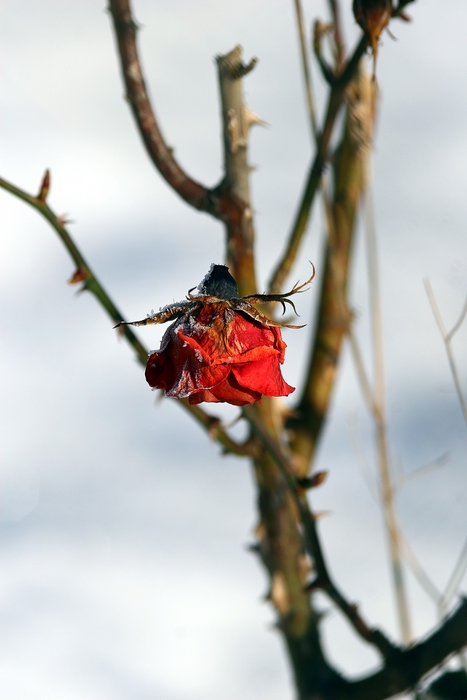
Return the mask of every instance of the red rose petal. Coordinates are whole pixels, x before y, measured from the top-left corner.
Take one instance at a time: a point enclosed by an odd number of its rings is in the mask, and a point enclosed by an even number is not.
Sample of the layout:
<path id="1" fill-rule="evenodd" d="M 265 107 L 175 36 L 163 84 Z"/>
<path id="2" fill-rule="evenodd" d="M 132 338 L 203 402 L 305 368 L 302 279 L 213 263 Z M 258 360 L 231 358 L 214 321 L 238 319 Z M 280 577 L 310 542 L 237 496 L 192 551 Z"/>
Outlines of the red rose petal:
<path id="1" fill-rule="evenodd" d="M 242 386 L 237 381 L 233 373 L 231 371 L 226 378 L 210 390 L 205 390 L 192 394 L 189 399 L 190 404 L 198 404 L 202 402 L 225 402 L 236 406 L 240 406 L 248 404 L 252 404 L 261 399 L 261 393 Z"/>
<path id="2" fill-rule="evenodd" d="M 267 396 L 286 396 L 295 391 L 295 388 L 287 384 L 284 380 L 281 373 L 277 356 L 270 356 L 248 364 L 243 364 L 232 367 L 232 371 L 240 385 L 247 386 L 251 389 Z"/>

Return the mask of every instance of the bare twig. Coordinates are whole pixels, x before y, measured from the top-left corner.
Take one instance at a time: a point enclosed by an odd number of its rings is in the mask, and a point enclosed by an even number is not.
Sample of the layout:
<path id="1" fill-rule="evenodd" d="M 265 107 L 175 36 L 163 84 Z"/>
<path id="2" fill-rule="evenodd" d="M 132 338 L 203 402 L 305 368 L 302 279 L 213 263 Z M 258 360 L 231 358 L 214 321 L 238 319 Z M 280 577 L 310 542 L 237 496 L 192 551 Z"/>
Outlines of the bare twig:
<path id="1" fill-rule="evenodd" d="M 92 293 L 114 322 L 122 322 L 123 316 L 100 283 L 63 224 L 61 218 L 56 215 L 46 203 L 46 198 L 50 184 L 50 174 L 46 171 L 38 196 L 31 195 L 0 177 L 0 187 L 4 189 L 36 209 L 51 225 L 56 231 L 76 265 L 77 269 L 71 280 L 81 281 L 84 289 Z M 248 441 L 243 444 L 236 443 L 227 433 L 218 419 L 206 413 L 198 406 L 190 406 L 187 398 L 179 401 L 180 405 L 223 447 L 226 452 L 244 456 L 252 456 L 254 452 L 254 445 Z M 123 325 L 120 331 L 135 352 L 139 363 L 145 366 L 147 361 L 148 352 L 128 325 Z"/>
<path id="2" fill-rule="evenodd" d="M 328 149 L 336 118 L 342 105 L 345 88 L 353 76 L 360 60 L 368 44 L 367 38 L 363 36 L 346 66 L 337 79 L 330 93 L 323 127 L 319 140 L 319 145 L 311 166 L 293 225 L 287 241 L 286 248 L 275 268 L 269 284 L 269 291 L 275 293 L 280 292 L 286 279 L 294 264 L 308 224 L 312 204 L 319 185 L 322 173 L 328 158 Z"/>
<path id="3" fill-rule="evenodd" d="M 172 149 L 168 147 L 162 135 L 149 98 L 144 80 L 136 43 L 137 24 L 132 16 L 129 0 L 109 0 L 109 11 L 112 17 L 117 40 L 121 68 L 126 89 L 126 96 L 130 104 L 139 131 L 147 151 L 152 161 L 163 177 L 174 190 L 186 201 L 198 210 L 208 211 L 211 205 L 209 191 L 206 187 L 195 181 L 185 173 L 175 159 Z"/>
<path id="4" fill-rule="evenodd" d="M 336 0 L 329 0 L 329 3 L 332 17 L 333 25 L 334 42 L 336 54 L 336 64 L 338 71 L 340 68 L 343 60 L 345 48 L 344 44 L 340 8 L 340 3 Z"/>
<path id="5" fill-rule="evenodd" d="M 463 547 L 445 590 L 439 601 L 439 611 L 440 617 L 444 617 L 453 598 L 456 594 L 463 577 L 467 570 L 467 539 Z"/>
<path id="6" fill-rule="evenodd" d="M 466 316 L 467 312 L 467 296 L 462 309 L 458 320 L 455 324 L 451 330 L 447 335 L 447 339 L 450 341 L 461 326 Z"/>
<path id="7" fill-rule="evenodd" d="M 301 518 L 309 550 L 315 564 L 316 578 L 310 588 L 324 590 L 340 609 L 361 637 L 379 649 L 385 659 L 382 669 L 368 677 L 358 681 L 346 681 L 340 677 L 331 678 L 323 696 L 337 700 L 383 700 L 389 696 L 406 690 L 414 685 L 429 671 L 443 661 L 446 657 L 467 645 L 467 600 L 463 600 L 457 610 L 427 639 L 406 649 L 400 649 L 392 644 L 379 630 L 369 629 L 359 613 L 357 607 L 348 603 L 334 585 L 328 571 L 316 529 L 316 524 L 305 498 L 297 493 L 296 485 L 291 466 L 280 445 L 269 435 L 252 407 L 244 407 L 242 411 L 258 438 L 277 464 L 294 499 Z M 431 586 L 431 595 L 438 592 Z M 428 580 L 429 590 L 432 583 Z"/>
<path id="8" fill-rule="evenodd" d="M 429 279 L 427 277 L 424 281 L 426 291 L 432 310 L 434 316 L 442 337 L 445 347 L 454 384 L 464 418 L 467 424 L 467 402 L 463 394 L 451 344 L 452 338 L 461 325 L 467 313 L 467 299 L 461 311 L 459 318 L 449 333 L 447 332 L 436 301 Z"/>
<path id="9" fill-rule="evenodd" d="M 441 598 L 441 594 L 428 576 L 418 560 L 404 534 L 400 532 L 400 538 L 402 549 L 402 553 L 407 564 L 423 589 L 437 606 Z M 379 505 L 379 500 L 380 484 L 378 479 L 374 479 L 362 447 L 355 419 L 350 426 L 350 435 L 358 461 L 361 472 L 370 493 L 375 503 Z"/>
<path id="10" fill-rule="evenodd" d="M 331 212 L 325 197 L 326 230 L 328 237 L 321 274 L 321 286 L 313 341 L 304 383 L 294 413 L 287 421 L 292 451 L 301 459 L 303 470 L 307 470 L 319 440 L 335 382 L 342 343 L 352 321 L 352 314 L 346 302 L 346 296 L 356 216 L 364 182 L 366 151 L 364 133 L 371 133 L 372 113 L 368 107 L 370 95 L 369 78 L 363 68 L 355 77 L 347 91 L 347 104 L 343 135 L 333 159 L 333 194 Z M 336 293 L 337 285 L 341 289 Z"/>
<path id="11" fill-rule="evenodd" d="M 301 0 L 294 0 L 300 46 L 300 52 L 302 68 L 308 112 L 313 139 L 316 143 L 318 136 L 318 130 L 316 116 L 316 111 L 312 88 L 311 73 L 309 62 L 304 21 Z"/>
<path id="12" fill-rule="evenodd" d="M 127 95 L 138 129 L 150 158 L 168 184 L 187 202 L 198 210 L 207 212 L 224 223 L 226 227 L 227 259 L 242 295 L 256 291 L 253 254 L 254 239 L 251 207 L 249 197 L 243 198 L 245 179 L 247 184 L 249 169 L 236 170 L 245 177 L 233 181 L 231 163 L 226 163 L 226 175 L 216 188 L 208 189 L 187 175 L 175 159 L 172 149 L 168 147 L 162 135 L 146 89 L 136 43 L 137 24 L 132 16 L 130 0 L 109 0 L 109 10 L 112 17 L 117 40 L 120 62 Z M 235 142 L 229 143 L 229 152 L 235 160 L 246 158 L 246 141 L 250 125 L 259 122 L 255 115 L 245 109 L 241 99 L 241 78 L 253 68 L 256 58 L 246 67 L 241 62 L 241 48 L 237 47 L 225 57 L 218 57 L 223 108 L 226 104 L 224 86 L 229 82 L 236 106 L 228 105 L 233 113 L 223 114 L 224 136 L 233 137 Z M 237 71 L 231 72 L 226 82 L 221 67 L 226 65 L 225 60 L 234 55 Z M 243 108 L 239 112 L 236 107 Z"/>
<path id="13" fill-rule="evenodd" d="M 426 473 L 434 470 L 448 463 L 449 459 L 448 453 L 444 453 L 437 458 L 421 466 L 414 469 L 408 473 L 403 474 L 394 481 L 394 489 L 397 491 L 408 482 Z"/>
<path id="14" fill-rule="evenodd" d="M 410 568 L 414 576 L 417 580 L 419 584 L 435 604 L 438 605 L 441 597 L 440 593 L 431 579 L 423 568 L 415 554 L 403 532 L 400 532 L 400 541 L 402 549 L 402 553 L 407 564 Z"/>
<path id="15" fill-rule="evenodd" d="M 365 453 L 358 429 L 357 413 L 356 411 L 349 414 L 347 421 L 348 421 L 348 426 L 349 436 L 361 474 L 367 486 L 369 492 L 376 504 L 378 504 L 379 484 L 376 477 L 373 473 L 368 459 Z"/>
<path id="16" fill-rule="evenodd" d="M 437 666 L 452 654 L 467 645 L 467 599 L 464 598 L 451 616 L 426 639 L 406 649 L 398 651 L 384 665 L 380 670 L 366 678 L 351 682 L 346 682 L 334 691 L 328 693 L 327 697 L 337 700 L 383 700 L 403 692 L 414 687 L 428 672 Z"/>
<path id="17" fill-rule="evenodd" d="M 375 409 L 373 415 L 375 423 L 381 490 L 381 496 L 388 540 L 396 604 L 402 640 L 405 645 L 409 644 L 411 637 L 409 610 L 401 559 L 401 538 L 396 513 L 393 483 L 387 435 L 384 375 L 384 361 L 382 319 L 376 243 L 376 235 L 370 177 L 368 177 L 365 200 L 367 250 L 370 306 L 373 348 Z"/>

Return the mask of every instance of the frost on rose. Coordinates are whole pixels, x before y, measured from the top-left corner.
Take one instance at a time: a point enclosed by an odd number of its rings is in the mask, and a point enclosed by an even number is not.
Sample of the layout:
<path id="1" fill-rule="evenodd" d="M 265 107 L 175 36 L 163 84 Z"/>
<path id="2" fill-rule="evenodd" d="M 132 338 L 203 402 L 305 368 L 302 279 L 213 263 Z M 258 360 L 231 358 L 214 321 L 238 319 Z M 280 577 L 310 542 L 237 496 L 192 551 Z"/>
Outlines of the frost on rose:
<path id="1" fill-rule="evenodd" d="M 235 281 L 225 265 L 211 265 L 210 270 L 196 289 L 197 294 L 188 293 L 186 300 L 167 306 L 143 320 L 131 323 L 136 326 L 174 321 L 164 333 L 159 351 L 150 353 L 146 368 L 146 380 L 153 389 L 163 389 L 167 397 L 188 398 L 190 405 L 205 402 L 224 402 L 238 406 L 255 403 L 263 396 L 287 396 L 295 390 L 283 380 L 280 366 L 284 361 L 286 345 L 282 339 L 280 327 L 301 328 L 269 320 L 252 305 L 267 302 L 280 302 L 285 310 L 285 303 L 296 307 L 288 297 L 303 290 L 313 277 L 301 286 L 295 286 L 288 294 L 268 295 L 251 295 L 240 299 Z"/>

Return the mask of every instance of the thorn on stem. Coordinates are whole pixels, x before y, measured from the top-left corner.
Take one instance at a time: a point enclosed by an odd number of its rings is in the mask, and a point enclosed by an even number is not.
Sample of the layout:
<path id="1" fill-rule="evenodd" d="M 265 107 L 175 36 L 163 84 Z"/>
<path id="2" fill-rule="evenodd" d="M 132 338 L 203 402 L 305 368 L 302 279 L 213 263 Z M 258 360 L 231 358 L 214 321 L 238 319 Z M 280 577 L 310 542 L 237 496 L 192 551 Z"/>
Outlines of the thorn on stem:
<path id="1" fill-rule="evenodd" d="M 218 429 L 222 425 L 221 421 L 218 417 L 212 416 L 210 416 L 209 423 L 207 427 L 207 430 L 208 434 L 212 440 L 216 440 Z"/>
<path id="2" fill-rule="evenodd" d="M 305 585 L 304 590 L 306 592 L 310 592 L 322 589 L 324 586 L 322 581 L 318 576 L 311 581 L 307 584 Z"/>
<path id="3" fill-rule="evenodd" d="M 58 224 L 63 227 L 67 225 L 67 224 L 74 223 L 74 221 L 70 219 L 69 219 L 67 214 L 63 214 L 59 216 L 58 215 L 57 220 Z"/>
<path id="4" fill-rule="evenodd" d="M 80 268 L 78 268 L 73 274 L 68 281 L 68 284 L 73 285 L 73 284 L 77 284 L 81 282 L 85 282 L 85 280 L 89 278 L 89 274 L 87 270 L 84 270 Z"/>
<path id="5" fill-rule="evenodd" d="M 298 492 L 304 493 L 306 490 L 320 486 L 326 480 L 328 476 L 328 471 L 319 471 L 307 477 L 297 478 L 297 488 Z"/>
<path id="6" fill-rule="evenodd" d="M 117 335 L 120 337 L 124 336 L 125 333 L 124 326 L 123 322 L 120 322 L 114 326 L 113 325 L 113 329 L 117 329 Z"/>
<path id="7" fill-rule="evenodd" d="M 257 542 L 255 542 L 247 544 L 246 549 L 247 551 L 252 553 L 259 554 L 261 549 L 261 545 Z"/>

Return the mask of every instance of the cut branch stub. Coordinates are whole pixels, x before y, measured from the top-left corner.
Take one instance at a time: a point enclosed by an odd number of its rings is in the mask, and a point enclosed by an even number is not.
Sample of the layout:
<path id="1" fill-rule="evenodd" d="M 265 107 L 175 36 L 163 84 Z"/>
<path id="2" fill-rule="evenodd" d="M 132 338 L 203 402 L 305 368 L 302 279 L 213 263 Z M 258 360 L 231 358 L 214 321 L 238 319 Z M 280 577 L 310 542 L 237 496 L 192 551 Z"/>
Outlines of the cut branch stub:
<path id="1" fill-rule="evenodd" d="M 224 143 L 224 163 L 227 189 L 246 204 L 250 205 L 249 175 L 250 171 L 247 160 L 248 133 L 251 124 L 255 122 L 250 119 L 251 113 L 243 102 L 243 92 L 241 79 L 251 71 L 257 63 L 257 59 L 253 58 L 246 66 L 242 61 L 241 55 L 242 51 L 241 47 L 237 46 L 230 52 L 216 58 L 218 67 L 221 93 Z"/>
<path id="2" fill-rule="evenodd" d="M 254 233 L 249 182 L 250 168 L 247 155 L 249 129 L 252 125 L 261 123 L 260 119 L 246 107 L 243 98 L 242 78 L 252 70 L 258 59 L 252 59 L 247 65 L 242 62 L 242 49 L 237 45 L 232 51 L 216 58 L 219 79 L 223 125 L 224 179 L 219 188 L 219 206 L 222 207 L 222 193 L 226 193 L 226 202 L 235 206 L 235 216 L 230 215 L 228 211 L 219 213 L 227 228 L 227 264 L 239 287 L 240 295 L 244 296 L 256 292 L 254 264 Z"/>

